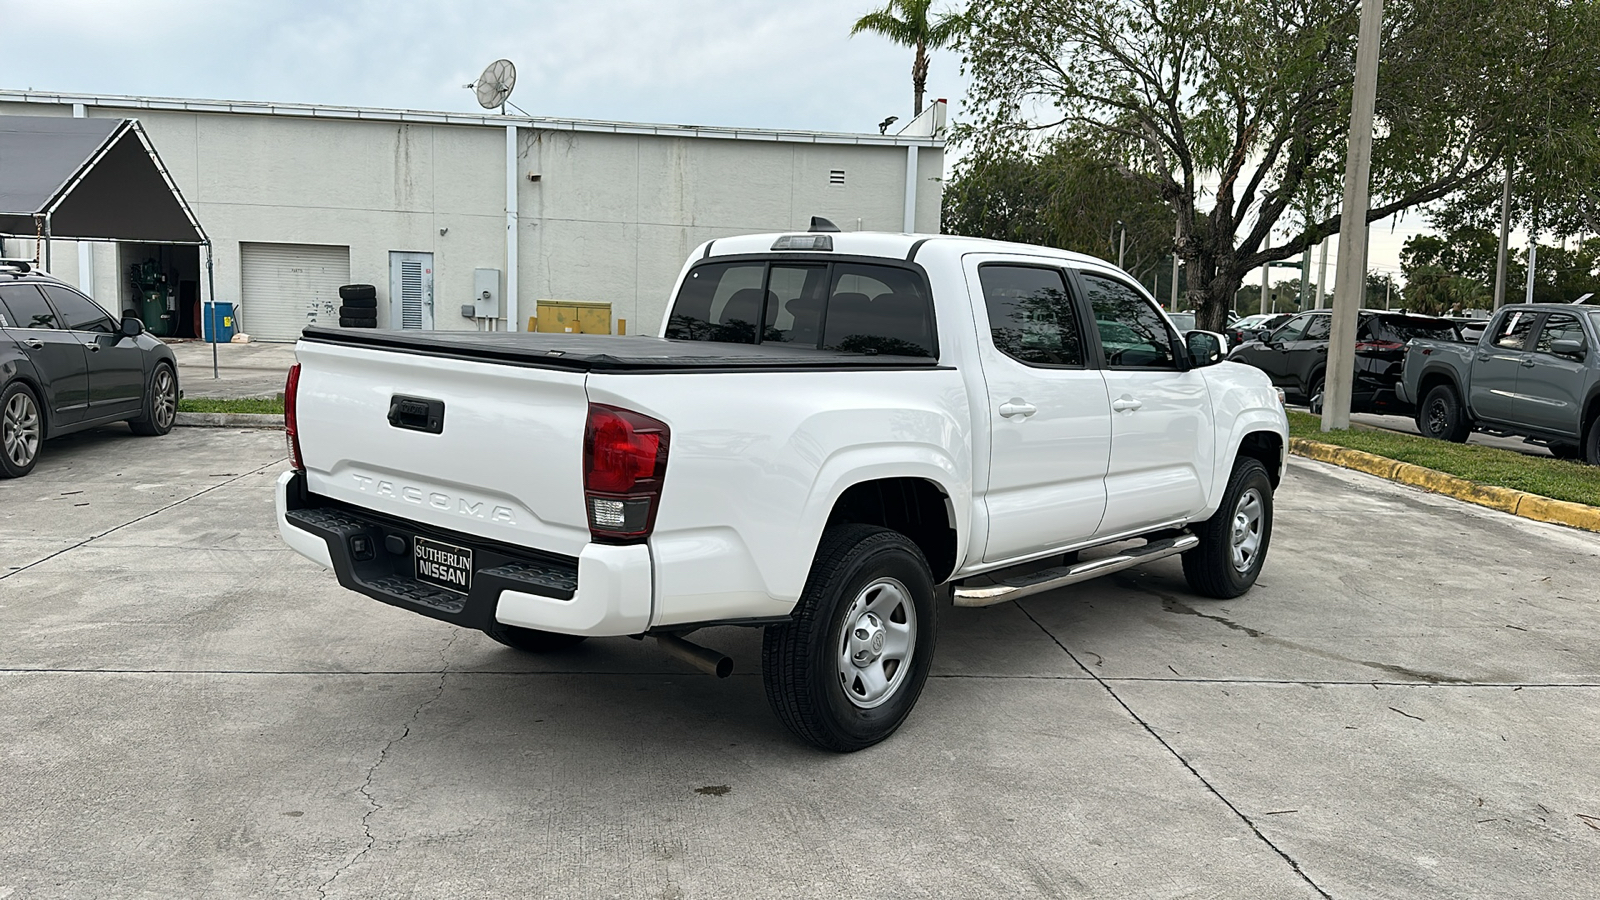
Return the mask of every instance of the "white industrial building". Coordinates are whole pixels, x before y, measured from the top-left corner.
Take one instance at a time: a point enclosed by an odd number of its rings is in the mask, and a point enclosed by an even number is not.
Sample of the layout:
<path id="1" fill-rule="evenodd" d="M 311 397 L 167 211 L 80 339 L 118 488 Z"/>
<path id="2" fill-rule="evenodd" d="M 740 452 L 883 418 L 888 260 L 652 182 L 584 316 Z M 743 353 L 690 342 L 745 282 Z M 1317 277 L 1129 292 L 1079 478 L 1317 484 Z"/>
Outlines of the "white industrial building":
<path id="1" fill-rule="evenodd" d="M 704 240 L 741 233 L 807 229 L 812 216 L 825 216 L 844 230 L 937 232 L 942 194 L 944 104 L 939 102 L 901 134 L 847 134 L 570 120 L 488 114 L 0 91 L 0 115 L 136 118 L 213 244 L 216 299 L 235 305 L 242 329 L 261 340 L 293 340 L 306 324 L 336 324 L 339 284 L 370 283 L 377 287 L 379 327 L 523 330 L 545 300 L 609 305 L 610 329 L 652 333 L 661 319 L 673 279 L 690 251 Z M 170 276 L 178 309 L 173 331 L 192 336 L 201 302 L 209 299 L 203 250 L 192 246 L 54 241 L 49 254 L 51 272 L 83 287 L 113 313 L 137 300 L 129 272 L 150 259 Z M 14 236 L 5 255 L 34 256 L 35 236 Z M 481 296 L 492 285 L 500 296 Z"/>

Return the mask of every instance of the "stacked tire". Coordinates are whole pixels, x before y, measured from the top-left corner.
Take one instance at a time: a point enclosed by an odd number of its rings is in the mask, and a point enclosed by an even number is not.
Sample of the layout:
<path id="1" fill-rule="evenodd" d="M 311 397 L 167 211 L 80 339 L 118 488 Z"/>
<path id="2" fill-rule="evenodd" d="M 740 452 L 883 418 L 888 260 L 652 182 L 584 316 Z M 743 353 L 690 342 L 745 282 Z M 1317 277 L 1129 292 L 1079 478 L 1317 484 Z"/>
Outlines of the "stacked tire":
<path id="1" fill-rule="evenodd" d="M 341 302 L 339 323 L 342 328 L 377 328 L 377 303 L 375 286 L 368 284 L 350 284 L 339 287 Z"/>

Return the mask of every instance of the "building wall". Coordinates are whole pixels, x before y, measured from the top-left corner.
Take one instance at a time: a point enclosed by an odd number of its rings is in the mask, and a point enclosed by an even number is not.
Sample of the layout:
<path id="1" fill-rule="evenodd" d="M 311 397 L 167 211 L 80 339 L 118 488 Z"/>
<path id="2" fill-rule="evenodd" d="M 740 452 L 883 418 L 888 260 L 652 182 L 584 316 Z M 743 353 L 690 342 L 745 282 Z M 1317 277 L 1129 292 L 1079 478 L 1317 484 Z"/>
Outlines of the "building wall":
<path id="1" fill-rule="evenodd" d="M 91 106 L 88 115 L 138 118 L 215 246 L 215 292 L 222 301 L 240 302 L 240 242 L 348 245 L 352 280 L 377 286 L 380 326 L 388 326 L 389 251 L 433 252 L 436 329 L 473 329 L 458 307 L 472 298 L 474 267 L 505 269 L 505 130 L 495 127 Z M 657 329 L 674 279 L 689 252 L 704 240 L 741 233 L 806 229 L 813 214 L 828 217 L 845 230 L 902 231 L 907 150 L 904 146 L 813 143 L 518 128 L 518 309 L 523 325 L 539 299 L 607 301 L 633 334 Z M 942 148 L 920 147 L 916 231 L 938 229 L 943 169 Z M 95 295 L 105 302 L 119 296 L 121 280 L 114 245 L 98 245 L 94 252 Z M 71 115 L 70 104 L 2 103 L 0 114 Z M 77 254 L 72 244 L 58 241 L 53 268 L 61 277 L 77 281 Z M 843 186 L 829 183 L 832 169 L 846 172 Z M 248 332 L 251 312 L 246 302 L 241 317 Z"/>

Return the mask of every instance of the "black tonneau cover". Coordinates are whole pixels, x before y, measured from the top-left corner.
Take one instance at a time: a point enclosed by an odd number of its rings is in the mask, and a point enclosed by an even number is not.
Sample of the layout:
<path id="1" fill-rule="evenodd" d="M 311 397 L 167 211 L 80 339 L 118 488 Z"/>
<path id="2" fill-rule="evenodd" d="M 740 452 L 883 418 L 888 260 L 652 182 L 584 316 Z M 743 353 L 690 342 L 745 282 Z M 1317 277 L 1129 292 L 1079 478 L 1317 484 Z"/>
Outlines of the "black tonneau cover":
<path id="1" fill-rule="evenodd" d="M 811 370 L 824 369 L 938 369 L 937 359 L 821 351 L 808 347 L 793 347 L 775 343 L 755 345 L 673 340 L 641 336 L 523 333 L 502 332 L 347 329 L 311 326 L 304 329 L 302 339 L 307 341 L 541 368 L 620 373 Z"/>

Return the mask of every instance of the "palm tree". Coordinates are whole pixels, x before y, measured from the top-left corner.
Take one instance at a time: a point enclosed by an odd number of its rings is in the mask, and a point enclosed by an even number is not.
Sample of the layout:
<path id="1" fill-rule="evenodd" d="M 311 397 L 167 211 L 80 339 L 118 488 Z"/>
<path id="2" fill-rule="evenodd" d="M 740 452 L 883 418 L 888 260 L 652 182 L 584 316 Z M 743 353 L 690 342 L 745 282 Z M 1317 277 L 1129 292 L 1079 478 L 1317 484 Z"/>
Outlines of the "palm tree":
<path id="1" fill-rule="evenodd" d="M 943 12 L 930 22 L 930 8 L 933 0 L 889 0 L 884 8 L 867 14 L 858 19 L 851 30 L 851 36 L 863 32 L 879 33 L 896 44 L 916 48 L 912 72 L 914 95 L 914 115 L 921 115 L 928 68 L 927 50 L 945 47 L 951 44 L 965 24 L 962 15 L 952 12 Z"/>

